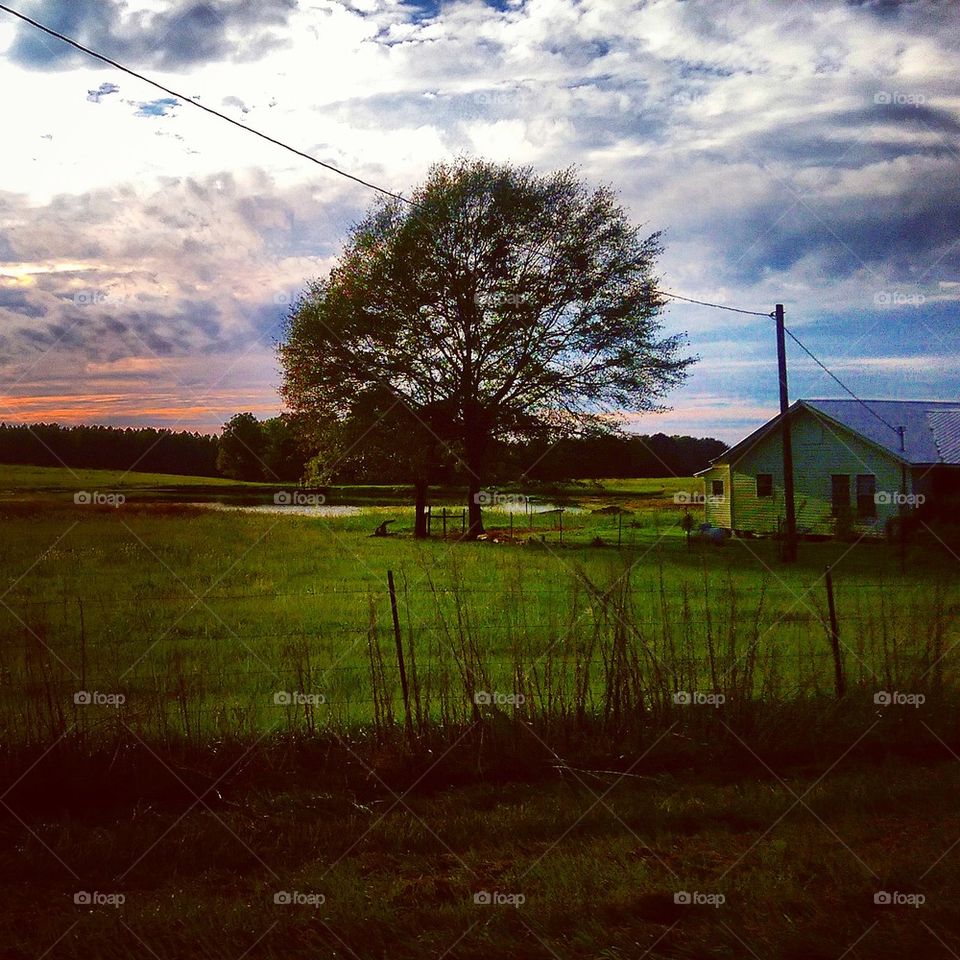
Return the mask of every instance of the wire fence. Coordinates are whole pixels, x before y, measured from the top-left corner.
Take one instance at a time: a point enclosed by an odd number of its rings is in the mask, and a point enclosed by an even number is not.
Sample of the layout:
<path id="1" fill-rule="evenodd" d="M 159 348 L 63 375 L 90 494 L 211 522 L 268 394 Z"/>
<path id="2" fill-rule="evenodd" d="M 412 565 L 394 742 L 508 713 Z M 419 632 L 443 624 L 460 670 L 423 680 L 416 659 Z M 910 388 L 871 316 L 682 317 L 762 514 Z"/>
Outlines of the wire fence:
<path id="1" fill-rule="evenodd" d="M 802 583 L 739 583 L 734 578 L 678 584 L 662 578 L 639 582 L 627 575 L 601 583 L 516 582 L 504 586 L 401 578 L 396 595 L 385 581 L 317 581 L 310 590 L 230 590 L 217 593 L 142 593 L 130 596 L 5 596 L 0 603 L 0 736 L 41 742 L 71 726 L 89 732 L 116 730 L 119 722 L 156 735 L 206 736 L 246 730 L 346 728 L 359 725 L 462 723 L 492 712 L 536 718 L 610 714 L 642 716 L 650 711 L 820 695 L 842 696 L 849 689 L 891 696 L 927 696 L 953 685 L 960 585 L 903 579 L 851 580 L 834 585 L 825 577 Z"/>

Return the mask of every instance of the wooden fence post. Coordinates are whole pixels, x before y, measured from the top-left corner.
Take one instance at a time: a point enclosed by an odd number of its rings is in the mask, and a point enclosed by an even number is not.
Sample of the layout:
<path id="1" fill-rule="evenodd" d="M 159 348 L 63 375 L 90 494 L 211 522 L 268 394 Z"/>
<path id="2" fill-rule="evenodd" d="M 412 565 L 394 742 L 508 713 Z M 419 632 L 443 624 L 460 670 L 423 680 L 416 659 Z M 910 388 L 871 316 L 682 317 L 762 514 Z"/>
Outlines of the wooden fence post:
<path id="1" fill-rule="evenodd" d="M 413 728 L 410 708 L 408 683 L 405 669 L 404 658 L 398 612 L 393 572 L 388 570 L 387 575 L 396 648 L 399 675 L 404 703 L 405 725 L 408 737 L 412 740 L 413 736 Z"/>
<path id="2" fill-rule="evenodd" d="M 825 577 L 830 625 L 830 638 L 833 657 L 835 677 L 835 688 L 837 699 L 843 698 L 846 691 L 846 683 L 840 645 L 839 628 L 836 613 L 831 569 L 827 565 Z"/>

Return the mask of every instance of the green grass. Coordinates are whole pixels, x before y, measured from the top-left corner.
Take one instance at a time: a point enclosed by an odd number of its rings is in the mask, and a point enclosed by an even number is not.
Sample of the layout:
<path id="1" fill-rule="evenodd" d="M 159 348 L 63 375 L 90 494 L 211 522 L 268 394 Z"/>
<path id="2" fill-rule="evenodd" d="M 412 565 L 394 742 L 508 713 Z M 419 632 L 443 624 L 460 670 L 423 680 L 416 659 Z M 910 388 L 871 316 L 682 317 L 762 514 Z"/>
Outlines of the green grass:
<path id="1" fill-rule="evenodd" d="M 609 698 L 610 656 L 626 657 L 620 678 L 633 702 L 663 699 L 673 690 L 724 690 L 728 698 L 830 693 L 834 670 L 826 630 L 825 565 L 833 565 L 844 657 L 851 681 L 869 691 L 952 680 L 958 588 L 941 556 L 917 550 L 902 571 L 897 553 L 880 544 L 804 544 L 801 563 L 786 569 L 770 540 L 688 548 L 671 506 L 653 506 L 631 516 L 618 551 L 616 514 L 570 514 L 563 535 L 544 517 L 506 543 L 417 542 L 405 535 L 379 539 L 368 536 L 380 519 L 396 516 L 401 534 L 413 526 L 409 509 L 372 507 L 351 517 L 317 518 L 246 512 L 214 512 L 172 504 L 127 504 L 118 508 L 27 502 L 0 506 L 6 537 L 0 549 L 0 579 L 6 590 L 0 610 L 0 666 L 9 680 L 0 690 L 0 736 L 15 742 L 44 739 L 72 725 L 103 733 L 112 730 L 102 710 L 77 710 L 71 699 L 78 689 L 126 695 L 123 719 L 150 736 L 193 738 L 281 729 L 375 722 L 378 706 L 396 718 L 401 705 L 385 572 L 396 572 L 403 641 L 413 657 L 427 717 L 461 721 L 471 716 L 474 691 L 523 692 L 531 710 L 548 714 L 574 708 L 579 674 L 581 708 L 602 711 Z M 315 714 L 273 705 L 274 692 L 321 693 L 327 701 Z"/>
<path id="2" fill-rule="evenodd" d="M 194 477 L 170 474 L 143 473 L 130 471 L 56 467 L 43 467 L 12 465 L 0 465 L 0 493 L 13 491 L 33 493 L 50 492 L 71 492 L 93 488 L 103 490 L 142 490 L 157 487 L 231 487 L 239 485 L 235 481 L 224 478 Z M 241 484 L 245 486 L 260 486 L 255 484 Z"/>
<path id="3" fill-rule="evenodd" d="M 588 511 L 565 515 L 563 538 L 551 519 L 476 543 L 412 540 L 410 507 L 370 505 L 354 516 L 328 518 L 191 508 L 193 478 L 154 478 L 118 508 L 74 505 L 69 473 L 17 486 L 32 470 L 16 468 L 0 488 L 18 492 L 0 501 L 0 834 L 0 941 L 11 958 L 225 957 L 487 958 L 501 952 L 548 958 L 841 957 L 915 956 L 960 950 L 957 856 L 946 852 L 960 832 L 953 801 L 959 724 L 954 667 L 960 594 L 947 553 L 917 545 L 903 557 L 883 544 L 803 543 L 798 565 L 782 566 L 771 540 L 687 547 L 671 494 L 688 481 L 612 481 L 554 492 Z M 395 571 L 407 674 L 419 704 L 413 740 L 406 738 L 385 571 Z M 849 693 L 835 702 L 822 573 L 832 565 Z M 520 707 L 472 709 L 478 688 L 528 698 Z M 723 707 L 674 705 L 676 690 L 725 694 Z M 877 707 L 877 690 L 924 694 L 921 707 Z M 679 890 L 724 895 L 721 908 L 676 905 Z M 875 892 L 925 896 L 923 908 L 875 905 Z M 78 890 L 125 896 L 121 907 L 73 904 Z M 75 704 L 77 690 L 125 695 L 121 706 Z M 521 907 L 475 905 L 481 890 L 524 896 Z M 324 704 L 276 705 L 275 692 L 323 693 Z M 318 906 L 274 904 L 279 891 L 323 895 Z M 371 538 L 374 525 L 395 516 L 398 536 Z M 85 474 L 82 489 L 111 489 L 104 477 Z M 213 495 L 242 502 L 229 483 Z"/>
<path id="4" fill-rule="evenodd" d="M 147 955 L 166 960 L 185 956 L 283 958 L 296 955 L 425 960 L 447 955 L 477 960 L 508 950 L 516 956 L 578 958 L 775 957 L 794 960 L 847 957 L 948 956 L 960 948 L 958 858 L 943 853 L 960 832 L 954 797 L 960 771 L 943 759 L 922 765 L 888 761 L 875 765 L 846 759 L 831 771 L 779 769 L 779 779 L 731 770 L 667 773 L 641 779 L 483 783 L 403 794 L 369 777 L 365 787 L 346 789 L 326 774 L 259 763 L 255 783 L 226 780 L 204 806 L 141 800 L 131 812 L 116 803 L 89 814 L 55 819 L 24 809 L 25 825 L 11 822 L 0 846 L 0 875 L 13 879 L 0 906 L 0 933 L 6 958 L 36 958 L 56 943 L 52 956 L 98 960 Z M 122 906 L 77 906 L 72 901 L 77 890 L 124 896 Z M 673 895 L 682 891 L 724 896 L 720 906 L 678 906 Z M 877 905 L 873 897 L 880 891 L 925 897 L 920 907 Z M 525 898 L 519 906 L 476 904 L 481 891 Z M 281 891 L 325 898 L 317 905 L 275 904 Z"/>

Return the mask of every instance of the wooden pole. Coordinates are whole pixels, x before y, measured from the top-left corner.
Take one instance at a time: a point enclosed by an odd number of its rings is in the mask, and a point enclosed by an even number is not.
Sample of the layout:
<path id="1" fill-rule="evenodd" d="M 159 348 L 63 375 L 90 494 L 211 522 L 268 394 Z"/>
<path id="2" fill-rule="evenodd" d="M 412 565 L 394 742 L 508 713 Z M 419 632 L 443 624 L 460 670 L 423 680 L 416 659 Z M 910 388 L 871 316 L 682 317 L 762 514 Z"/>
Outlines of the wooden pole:
<path id="1" fill-rule="evenodd" d="M 846 693 L 846 683 L 840 645 L 839 629 L 836 614 L 831 568 L 827 565 L 825 577 L 830 625 L 830 636 L 835 674 L 835 688 L 837 699 L 841 699 Z"/>
<path id="2" fill-rule="evenodd" d="M 784 562 L 794 562 L 797 558 L 796 524 L 791 429 L 788 413 L 789 407 L 784 326 L 784 309 L 782 304 L 776 304 L 775 309 L 779 380 L 779 391 L 783 456 L 784 492 L 785 501 L 786 529 L 783 557 Z"/>
<path id="3" fill-rule="evenodd" d="M 408 737 L 413 738 L 413 729 L 409 698 L 409 692 L 404 659 L 393 572 L 388 570 L 387 575 L 395 640 L 399 674 L 404 704 L 406 730 Z"/>

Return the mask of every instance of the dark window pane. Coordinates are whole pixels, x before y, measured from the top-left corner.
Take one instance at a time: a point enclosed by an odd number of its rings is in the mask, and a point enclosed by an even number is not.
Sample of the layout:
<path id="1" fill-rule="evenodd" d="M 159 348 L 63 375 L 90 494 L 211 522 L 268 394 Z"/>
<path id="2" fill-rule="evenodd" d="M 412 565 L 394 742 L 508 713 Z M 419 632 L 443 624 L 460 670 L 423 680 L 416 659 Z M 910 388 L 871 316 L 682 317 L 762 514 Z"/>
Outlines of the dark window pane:
<path id="1" fill-rule="evenodd" d="M 856 483 L 857 511 L 858 518 L 867 519 L 876 517 L 876 503 L 875 499 L 876 487 L 876 479 L 874 475 L 858 475 Z"/>
<path id="2" fill-rule="evenodd" d="M 832 512 L 834 517 L 848 515 L 850 511 L 850 479 L 849 475 L 831 475 L 832 491 Z"/>
<path id="3" fill-rule="evenodd" d="M 724 484 L 722 480 L 711 480 L 711 495 L 718 497 L 723 497 L 724 493 Z"/>
<path id="4" fill-rule="evenodd" d="M 756 477 L 756 491 L 758 497 L 773 497 L 773 474 L 758 474 Z"/>

